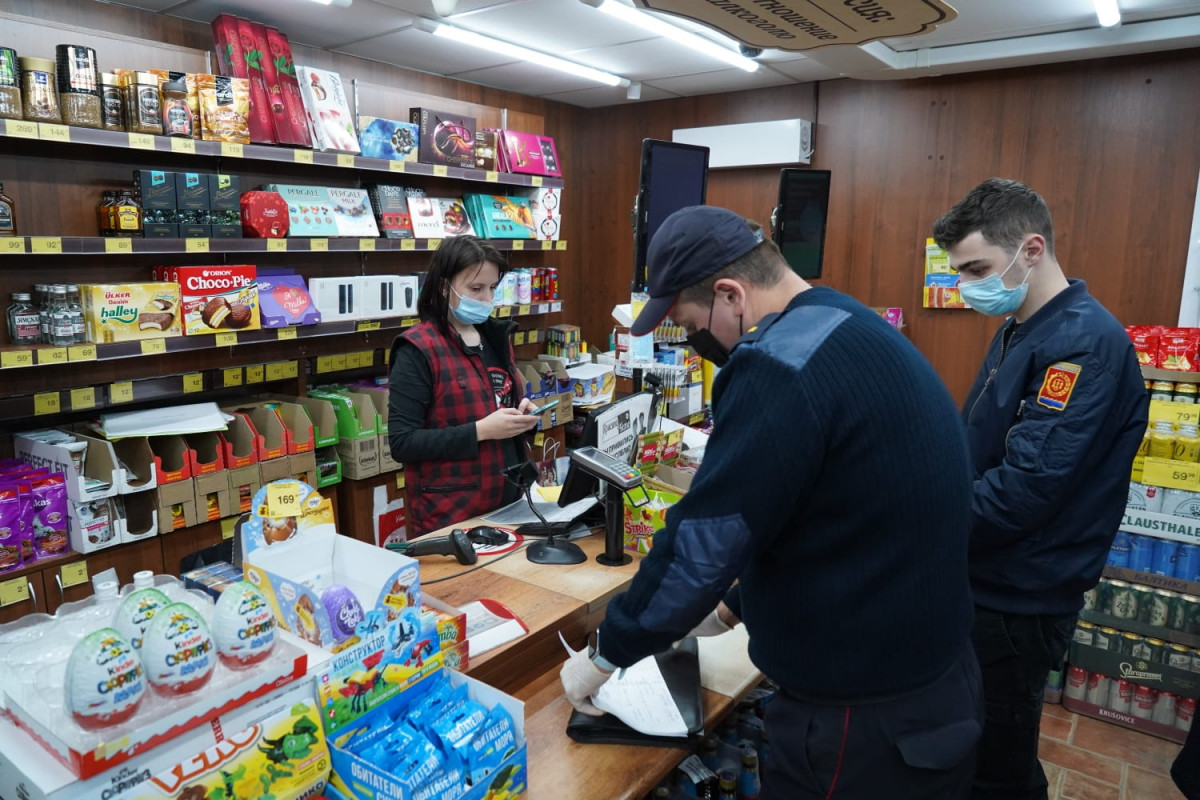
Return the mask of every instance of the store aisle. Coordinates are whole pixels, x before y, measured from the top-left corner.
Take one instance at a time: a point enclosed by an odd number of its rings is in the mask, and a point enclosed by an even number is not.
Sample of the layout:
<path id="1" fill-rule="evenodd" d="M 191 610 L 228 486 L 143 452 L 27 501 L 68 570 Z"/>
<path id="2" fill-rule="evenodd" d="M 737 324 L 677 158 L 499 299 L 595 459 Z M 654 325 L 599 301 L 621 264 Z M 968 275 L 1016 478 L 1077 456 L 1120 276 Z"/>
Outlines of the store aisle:
<path id="1" fill-rule="evenodd" d="M 1039 753 L 1049 780 L 1050 800 L 1184 800 L 1168 776 L 1170 766 L 1180 749 L 1179 745 L 1148 735 L 1075 714 L 1058 705 L 1046 704 L 1043 716 Z"/>

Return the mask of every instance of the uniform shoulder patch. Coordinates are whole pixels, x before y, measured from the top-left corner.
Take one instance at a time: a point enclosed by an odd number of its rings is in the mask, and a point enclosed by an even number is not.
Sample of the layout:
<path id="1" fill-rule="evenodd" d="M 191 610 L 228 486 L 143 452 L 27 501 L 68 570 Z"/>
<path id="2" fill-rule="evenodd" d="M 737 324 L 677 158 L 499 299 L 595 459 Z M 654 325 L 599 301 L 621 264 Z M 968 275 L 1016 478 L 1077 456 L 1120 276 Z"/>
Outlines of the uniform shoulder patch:
<path id="1" fill-rule="evenodd" d="M 1074 388 L 1081 372 L 1081 366 L 1066 362 L 1055 362 L 1046 371 L 1042 385 L 1037 396 L 1037 403 L 1052 410 L 1061 411 L 1065 410 L 1069 402 Z"/>

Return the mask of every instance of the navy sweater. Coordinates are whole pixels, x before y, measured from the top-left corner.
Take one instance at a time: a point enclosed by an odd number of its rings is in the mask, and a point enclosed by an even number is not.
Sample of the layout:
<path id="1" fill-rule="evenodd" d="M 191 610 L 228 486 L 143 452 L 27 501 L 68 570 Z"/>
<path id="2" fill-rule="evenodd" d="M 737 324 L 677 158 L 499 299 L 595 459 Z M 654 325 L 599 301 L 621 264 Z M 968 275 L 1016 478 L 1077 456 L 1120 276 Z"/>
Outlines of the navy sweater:
<path id="1" fill-rule="evenodd" d="M 767 318 L 738 344 L 714 386 L 715 429 L 689 493 L 673 508 L 627 592 L 612 599 L 598 635 L 600 654 L 619 667 L 629 665 L 682 637 L 724 597 L 748 628 L 751 660 L 770 678 L 808 697 L 837 701 L 871 699 L 918 688 L 940 677 L 967 644 L 973 613 L 966 570 L 971 491 L 967 449 L 957 409 L 934 370 L 913 345 L 866 307 L 829 288 L 814 288 L 798 294 L 781 315 Z"/>

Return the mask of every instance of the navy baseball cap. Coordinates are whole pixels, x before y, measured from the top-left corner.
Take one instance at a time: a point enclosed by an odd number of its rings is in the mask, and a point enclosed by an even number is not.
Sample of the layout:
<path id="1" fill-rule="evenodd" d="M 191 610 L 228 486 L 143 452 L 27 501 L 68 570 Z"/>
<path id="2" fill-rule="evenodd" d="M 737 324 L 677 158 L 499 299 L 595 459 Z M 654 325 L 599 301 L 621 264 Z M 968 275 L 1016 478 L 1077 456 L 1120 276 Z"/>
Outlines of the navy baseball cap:
<path id="1" fill-rule="evenodd" d="M 744 218 L 724 208 L 704 205 L 686 207 L 669 215 L 654 236 L 648 250 L 648 292 L 650 297 L 631 327 L 631 334 L 639 336 L 651 333 L 669 314 L 681 291 L 704 280 L 758 246 L 763 240 L 762 232 L 752 232 Z"/>

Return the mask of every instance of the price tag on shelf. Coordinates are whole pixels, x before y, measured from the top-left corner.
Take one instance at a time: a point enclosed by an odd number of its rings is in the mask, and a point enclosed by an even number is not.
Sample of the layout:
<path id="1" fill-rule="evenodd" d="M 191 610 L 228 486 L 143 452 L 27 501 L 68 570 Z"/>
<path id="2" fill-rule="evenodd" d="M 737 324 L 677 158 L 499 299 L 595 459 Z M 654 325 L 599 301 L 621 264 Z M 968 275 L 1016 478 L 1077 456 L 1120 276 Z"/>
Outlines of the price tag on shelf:
<path id="1" fill-rule="evenodd" d="M 411 239 L 404 239 L 400 241 L 400 250 L 405 251 L 411 251 L 415 250 L 415 240 Z"/>
<path id="2" fill-rule="evenodd" d="M 345 371 L 347 368 L 347 354 L 341 354 L 339 355 L 335 355 L 331 357 L 331 371 Z"/>
<path id="3" fill-rule="evenodd" d="M 193 155 L 196 153 L 195 142 L 190 138 L 170 137 L 172 152 L 177 153 Z"/>
<path id="4" fill-rule="evenodd" d="M 389 162 L 389 170 L 393 172 L 400 172 L 402 173 L 406 171 L 406 166 L 405 162 L 393 160 Z"/>
<path id="5" fill-rule="evenodd" d="M 533 447 L 542 447 L 544 443 L 545 438 L 543 433 L 539 431 L 534 435 L 533 442 Z"/>
<path id="6" fill-rule="evenodd" d="M 37 122 L 31 122 L 11 119 L 6 121 L 6 135 L 14 137 L 36 139 L 39 134 Z"/>
<path id="7" fill-rule="evenodd" d="M 531 312 L 531 306 L 528 304 L 523 304 L 518 306 L 516 311 L 517 315 L 529 315 Z"/>
<path id="8" fill-rule="evenodd" d="M 567 240 L 559 240 L 555 242 L 555 249 L 558 251 L 563 251 L 567 250 Z"/>
<path id="9" fill-rule="evenodd" d="M 85 344 L 68 347 L 69 361 L 74 362 L 91 361 L 97 358 L 96 344 Z"/>
<path id="10" fill-rule="evenodd" d="M 353 168 L 356 164 L 354 155 L 349 154 L 337 154 L 337 166 L 347 168 Z"/>
<path id="11" fill-rule="evenodd" d="M 221 532 L 223 540 L 231 540 L 234 536 L 235 528 L 238 517 L 228 517 L 220 520 Z"/>
<path id="12" fill-rule="evenodd" d="M 531 186 L 536 187 L 541 187 L 543 184 L 543 178 L 540 176 L 531 176 Z"/>
<path id="13" fill-rule="evenodd" d="M 61 409 L 60 395 L 57 391 L 38 393 L 34 395 L 34 411 L 35 415 L 42 415 L 59 413 Z"/>
<path id="14" fill-rule="evenodd" d="M 75 411 L 86 410 L 96 407 L 95 391 L 94 387 L 84 387 L 70 390 L 70 398 L 71 410 Z"/>
<path id="15" fill-rule="evenodd" d="M 448 173 L 448 169 L 446 165 L 435 165 L 433 168 L 433 175 L 436 177 L 447 177 Z"/>
<path id="16" fill-rule="evenodd" d="M 61 237 L 30 237 L 31 252 L 35 253 L 50 254 L 62 254 L 62 242 Z"/>
<path id="17" fill-rule="evenodd" d="M 235 387 L 243 385 L 243 370 L 240 366 L 235 368 L 222 369 L 222 381 L 225 388 Z"/>
<path id="18" fill-rule="evenodd" d="M 0 368 L 7 368 L 28 367 L 34 365 L 34 358 L 33 351 L 27 350 L 20 351 L 10 351 L 0 352 Z"/>
<path id="19" fill-rule="evenodd" d="M 310 251 L 317 252 L 321 252 L 328 251 L 329 247 L 329 243 L 327 238 L 315 238 L 310 240 Z"/>
<path id="20" fill-rule="evenodd" d="M 405 474 L 403 470 L 396 472 L 396 490 L 404 490 L 406 483 Z"/>
<path id="21" fill-rule="evenodd" d="M 220 155 L 224 157 L 240 158 L 244 158 L 244 149 L 241 143 L 222 142 L 220 145 Z"/>
<path id="22" fill-rule="evenodd" d="M 518 331 L 514 333 L 513 340 L 514 345 L 517 346 L 524 345 L 526 341 L 526 331 Z"/>
<path id="23" fill-rule="evenodd" d="M 301 149 L 295 149 L 293 152 L 293 158 L 295 163 L 313 165 L 313 153 L 311 150 Z"/>
<path id="24" fill-rule="evenodd" d="M 318 374 L 325 373 L 333 371 L 333 360 L 331 356 L 317 357 L 315 369 Z"/>
<path id="25" fill-rule="evenodd" d="M 356 328 L 357 332 L 367 332 L 381 329 L 381 322 L 377 320 L 372 320 L 370 321 L 361 321 L 357 323 Z"/>
<path id="26" fill-rule="evenodd" d="M 374 360 L 375 350 L 365 350 L 360 352 L 360 362 L 362 367 L 367 368 L 374 366 Z"/>
<path id="27" fill-rule="evenodd" d="M 134 388 L 132 382 L 126 381 L 110 384 L 109 389 L 109 397 L 110 403 L 124 403 L 133 401 L 134 397 Z"/>
<path id="28" fill-rule="evenodd" d="M 185 238 L 185 252 L 190 253 L 206 253 L 210 252 L 210 242 L 208 238 Z"/>
<path id="29" fill-rule="evenodd" d="M 372 238 L 361 238 L 359 241 L 359 249 L 362 251 L 374 251 L 376 248 L 376 240 Z"/>
<path id="30" fill-rule="evenodd" d="M 426 245 L 427 249 L 430 251 L 434 251 L 440 248 L 442 241 L 441 239 L 428 239 Z"/>
<path id="31" fill-rule="evenodd" d="M 284 368 L 284 362 L 273 362 L 265 365 L 265 372 L 266 380 L 271 381 L 278 381 L 286 379 L 286 372 Z"/>
<path id="32" fill-rule="evenodd" d="M 89 579 L 87 561 L 79 561 L 71 564 L 65 565 L 60 568 L 60 579 L 63 588 L 69 588 L 78 585 L 85 584 Z"/>
<path id="33" fill-rule="evenodd" d="M 105 253 L 132 253 L 132 238 L 126 237 L 109 237 L 105 239 Z"/>
<path id="34" fill-rule="evenodd" d="M 245 384 L 251 384 L 260 383 L 264 381 L 264 365 L 250 365 L 245 368 Z"/>
<path id="35" fill-rule="evenodd" d="M 39 137 L 43 140 L 57 142 L 70 142 L 70 131 L 68 127 L 64 125 L 42 123 L 38 125 L 39 133 Z"/>
<path id="36" fill-rule="evenodd" d="M 354 352 L 346 354 L 346 369 L 349 370 L 358 369 L 362 366 L 360 354 L 357 352 Z"/>
<path id="37" fill-rule="evenodd" d="M 133 133 L 128 133 L 128 143 L 130 148 L 152 150 L 156 149 L 154 136 L 149 134 Z"/>
<path id="38" fill-rule="evenodd" d="M 289 326 L 277 329 L 277 340 L 291 340 L 297 338 L 297 331 L 296 327 Z"/>
<path id="39" fill-rule="evenodd" d="M 30 598 L 28 582 L 25 578 L 22 577 L 0 582 L 0 607 L 11 605 L 28 600 Z"/>
<path id="40" fill-rule="evenodd" d="M 3 252 L 8 253 L 26 253 L 26 241 L 24 237 L 5 237 L 3 240 Z"/>
<path id="41" fill-rule="evenodd" d="M 287 251 L 288 247 L 286 240 L 281 238 L 268 238 L 266 241 L 266 248 L 268 252 L 272 252 Z"/>
<path id="42" fill-rule="evenodd" d="M 55 347 L 51 348 L 43 348 L 36 351 L 37 357 L 37 363 L 40 365 L 55 364 L 64 364 L 68 362 L 68 352 L 66 348 L 62 347 Z"/>
<path id="43" fill-rule="evenodd" d="M 497 171 L 487 171 L 485 174 L 485 181 L 490 182 L 497 182 L 499 179 L 499 175 Z"/>
<path id="44" fill-rule="evenodd" d="M 1151 402 L 1150 412 L 1149 416 L 1151 421 L 1167 421 L 1177 424 L 1200 424 L 1200 406 L 1194 404 L 1155 400 Z"/>
<path id="45" fill-rule="evenodd" d="M 411 327 L 417 324 L 420 320 L 416 317 L 408 317 L 401 320 L 401 328 L 406 328 Z"/>
<path id="46" fill-rule="evenodd" d="M 523 251 L 525 242 L 520 239 L 512 240 L 512 244 L 511 249 L 514 251 Z"/>
<path id="47" fill-rule="evenodd" d="M 195 393 L 203 391 L 203 374 L 198 373 L 190 373 L 183 375 L 182 380 L 183 392 L 186 394 L 191 393 Z"/>
<path id="48" fill-rule="evenodd" d="M 215 342 L 218 347 L 236 345 L 238 342 L 238 336 L 236 332 L 222 332 L 215 335 Z"/>
<path id="49" fill-rule="evenodd" d="M 167 350 L 165 338 L 149 339 L 141 340 L 140 345 L 140 351 L 144 355 L 164 354 Z"/>
<path id="50" fill-rule="evenodd" d="M 1143 469 L 1143 482 L 1159 486 L 1195 491 L 1200 488 L 1200 464 L 1195 463 L 1147 457 Z"/>
<path id="51" fill-rule="evenodd" d="M 541 243 L 541 251 L 548 251 L 552 250 L 553 246 L 553 242 L 549 240 L 543 240 Z"/>
<path id="52" fill-rule="evenodd" d="M 298 481 L 280 481 L 267 484 L 266 500 L 267 516 L 278 518 L 301 516 L 302 508 L 300 497 L 300 487 Z"/>
<path id="53" fill-rule="evenodd" d="M 498 306 L 497 311 L 498 317 L 502 318 L 506 318 L 511 316 L 513 310 L 511 306 Z"/>

